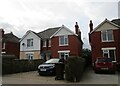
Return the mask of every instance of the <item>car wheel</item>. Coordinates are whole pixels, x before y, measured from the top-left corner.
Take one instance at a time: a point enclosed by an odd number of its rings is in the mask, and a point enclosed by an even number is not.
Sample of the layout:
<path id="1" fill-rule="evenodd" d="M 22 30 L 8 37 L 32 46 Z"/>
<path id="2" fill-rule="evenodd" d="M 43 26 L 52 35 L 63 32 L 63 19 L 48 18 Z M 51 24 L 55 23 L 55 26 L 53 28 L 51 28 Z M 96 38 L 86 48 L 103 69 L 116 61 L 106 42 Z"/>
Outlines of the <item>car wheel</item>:
<path id="1" fill-rule="evenodd" d="M 112 71 L 112 74 L 115 74 L 115 71 Z"/>
<path id="2" fill-rule="evenodd" d="M 93 71 L 97 74 L 98 74 L 98 71 L 96 70 Z"/>

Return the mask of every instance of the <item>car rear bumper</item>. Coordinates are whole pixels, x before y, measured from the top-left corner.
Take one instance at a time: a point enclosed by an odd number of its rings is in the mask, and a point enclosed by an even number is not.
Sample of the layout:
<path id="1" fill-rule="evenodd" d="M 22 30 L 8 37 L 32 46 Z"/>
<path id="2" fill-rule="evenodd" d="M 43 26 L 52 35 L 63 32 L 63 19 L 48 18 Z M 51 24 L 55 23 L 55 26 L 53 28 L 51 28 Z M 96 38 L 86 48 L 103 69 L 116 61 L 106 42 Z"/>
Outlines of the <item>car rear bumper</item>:
<path id="1" fill-rule="evenodd" d="M 110 72 L 115 73 L 116 69 L 115 71 L 115 68 L 109 68 L 105 67 L 102 67 L 98 68 L 94 68 L 94 70 L 95 72 L 106 71 Z"/>

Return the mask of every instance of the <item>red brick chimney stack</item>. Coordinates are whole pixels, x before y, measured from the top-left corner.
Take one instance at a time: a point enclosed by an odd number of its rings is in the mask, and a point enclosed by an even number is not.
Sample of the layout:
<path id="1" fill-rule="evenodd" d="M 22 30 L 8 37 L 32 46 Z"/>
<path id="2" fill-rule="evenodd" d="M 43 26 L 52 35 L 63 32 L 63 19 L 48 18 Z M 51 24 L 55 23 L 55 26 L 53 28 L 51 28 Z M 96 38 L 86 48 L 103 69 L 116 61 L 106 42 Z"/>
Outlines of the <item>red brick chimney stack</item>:
<path id="1" fill-rule="evenodd" d="M 2 38 L 4 34 L 4 30 L 2 29 L 0 29 L 0 35 Z"/>
<path id="2" fill-rule="evenodd" d="M 78 35 L 80 31 L 79 32 L 79 27 L 77 22 L 76 21 L 75 29 L 75 33 Z"/>
<path id="3" fill-rule="evenodd" d="M 89 23 L 90 31 L 90 32 L 93 31 L 93 24 L 91 19 L 90 21 L 90 25 Z"/>

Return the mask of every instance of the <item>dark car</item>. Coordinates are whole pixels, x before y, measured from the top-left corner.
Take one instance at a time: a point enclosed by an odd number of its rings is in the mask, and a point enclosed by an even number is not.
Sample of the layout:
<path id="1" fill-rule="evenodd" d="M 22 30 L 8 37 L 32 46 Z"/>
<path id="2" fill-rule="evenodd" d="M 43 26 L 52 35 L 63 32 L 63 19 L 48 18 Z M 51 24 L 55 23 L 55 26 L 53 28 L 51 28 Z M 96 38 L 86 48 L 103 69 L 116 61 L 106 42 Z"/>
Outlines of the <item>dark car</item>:
<path id="1" fill-rule="evenodd" d="M 94 64 L 94 69 L 95 73 L 97 73 L 101 71 L 106 71 L 111 73 L 115 73 L 116 69 L 115 65 L 115 61 L 114 63 L 110 58 L 97 58 Z"/>
<path id="2" fill-rule="evenodd" d="M 38 66 L 38 71 L 39 75 L 55 75 L 55 64 L 58 63 L 59 63 L 60 59 L 54 58 L 52 59 L 51 59 L 42 64 Z"/>

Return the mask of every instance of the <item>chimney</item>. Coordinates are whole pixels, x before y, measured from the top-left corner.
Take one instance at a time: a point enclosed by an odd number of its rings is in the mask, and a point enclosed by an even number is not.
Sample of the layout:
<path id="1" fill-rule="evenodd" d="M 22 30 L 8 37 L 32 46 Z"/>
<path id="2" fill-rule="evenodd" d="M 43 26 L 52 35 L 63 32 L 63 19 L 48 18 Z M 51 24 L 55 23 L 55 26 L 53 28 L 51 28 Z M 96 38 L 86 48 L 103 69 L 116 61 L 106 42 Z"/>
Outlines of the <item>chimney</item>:
<path id="1" fill-rule="evenodd" d="M 75 27 L 75 33 L 78 35 L 78 39 L 81 40 L 81 32 L 79 28 L 77 21 Z"/>
<path id="2" fill-rule="evenodd" d="M 2 29 L 0 29 L 0 35 L 2 38 L 4 34 L 4 30 Z"/>
<path id="3" fill-rule="evenodd" d="M 90 21 L 90 25 L 89 23 L 90 31 L 90 32 L 93 31 L 93 24 L 91 19 Z"/>
<path id="4" fill-rule="evenodd" d="M 78 36 L 79 32 L 79 27 L 77 22 L 76 23 L 75 28 L 75 32 Z"/>

